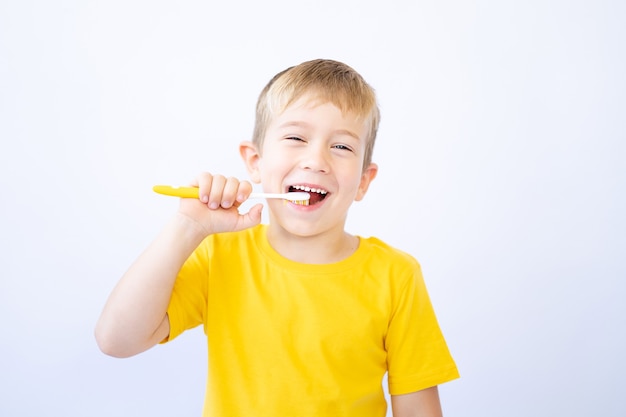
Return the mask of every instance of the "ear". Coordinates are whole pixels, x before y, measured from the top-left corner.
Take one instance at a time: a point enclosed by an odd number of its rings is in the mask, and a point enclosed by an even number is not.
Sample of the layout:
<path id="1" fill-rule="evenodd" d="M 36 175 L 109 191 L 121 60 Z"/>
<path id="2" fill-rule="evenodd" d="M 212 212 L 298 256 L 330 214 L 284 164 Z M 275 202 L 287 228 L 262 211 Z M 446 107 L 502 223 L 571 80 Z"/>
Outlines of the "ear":
<path id="1" fill-rule="evenodd" d="M 364 197 L 367 191 L 370 184 L 376 176 L 378 171 L 378 166 L 372 162 L 368 167 L 366 167 L 362 174 L 361 179 L 357 193 L 354 201 L 361 201 Z"/>
<path id="2" fill-rule="evenodd" d="M 260 170 L 259 172 L 260 154 L 256 146 L 253 142 L 245 141 L 241 143 L 239 148 L 240 154 L 244 162 L 250 178 L 254 183 L 259 184 L 260 182 Z"/>

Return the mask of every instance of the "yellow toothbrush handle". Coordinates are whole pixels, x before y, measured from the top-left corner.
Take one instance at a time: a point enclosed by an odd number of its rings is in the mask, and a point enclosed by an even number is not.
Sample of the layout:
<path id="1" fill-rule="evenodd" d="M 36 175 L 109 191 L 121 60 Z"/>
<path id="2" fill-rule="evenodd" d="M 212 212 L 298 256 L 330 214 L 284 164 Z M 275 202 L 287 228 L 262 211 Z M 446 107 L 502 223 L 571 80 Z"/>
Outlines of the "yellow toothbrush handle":
<path id="1" fill-rule="evenodd" d="M 166 185 L 157 185 L 153 187 L 153 191 L 160 194 L 184 198 L 199 198 L 199 192 L 197 187 L 174 187 Z"/>

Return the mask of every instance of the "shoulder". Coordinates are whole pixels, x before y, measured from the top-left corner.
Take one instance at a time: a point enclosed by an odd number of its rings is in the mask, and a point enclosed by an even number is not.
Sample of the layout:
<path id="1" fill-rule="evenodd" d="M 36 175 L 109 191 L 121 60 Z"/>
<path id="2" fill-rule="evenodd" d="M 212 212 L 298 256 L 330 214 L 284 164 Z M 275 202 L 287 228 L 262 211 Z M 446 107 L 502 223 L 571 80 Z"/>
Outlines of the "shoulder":
<path id="1" fill-rule="evenodd" d="M 265 225 L 261 224 L 241 231 L 232 232 L 217 233 L 209 236 L 203 241 L 203 245 L 211 245 L 216 243 L 225 244 L 252 244 L 257 241 L 262 236 L 264 236 Z"/>
<path id="2" fill-rule="evenodd" d="M 361 238 L 361 248 L 364 254 L 362 259 L 363 263 L 363 267 L 367 274 L 373 276 L 378 280 L 386 282 L 392 292 L 397 294 L 422 285 L 423 278 L 420 264 L 416 258 L 410 254 L 391 245 L 375 237 Z"/>
<path id="3" fill-rule="evenodd" d="M 416 258 L 410 254 L 387 243 L 375 237 L 371 237 L 365 238 L 361 237 L 360 240 L 363 250 L 372 258 L 378 262 L 382 262 L 392 266 L 414 269 L 420 269 L 420 265 Z"/>
<path id="4" fill-rule="evenodd" d="M 218 259 L 224 256 L 232 257 L 235 256 L 244 256 L 258 246 L 259 239 L 263 232 L 263 225 L 257 225 L 257 226 L 237 232 L 230 232 L 218 233 L 207 236 L 194 251 L 192 258 L 195 257 L 205 261 L 208 259 Z"/>

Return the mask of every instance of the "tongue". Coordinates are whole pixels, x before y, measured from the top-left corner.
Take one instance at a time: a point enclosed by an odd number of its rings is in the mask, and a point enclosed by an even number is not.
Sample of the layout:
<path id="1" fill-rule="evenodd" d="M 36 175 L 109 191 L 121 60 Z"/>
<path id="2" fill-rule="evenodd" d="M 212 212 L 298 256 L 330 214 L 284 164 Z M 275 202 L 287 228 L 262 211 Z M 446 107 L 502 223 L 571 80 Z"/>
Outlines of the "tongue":
<path id="1" fill-rule="evenodd" d="M 324 199 L 324 197 L 322 194 L 314 192 L 309 192 L 310 196 L 309 205 L 312 205 L 318 203 Z"/>

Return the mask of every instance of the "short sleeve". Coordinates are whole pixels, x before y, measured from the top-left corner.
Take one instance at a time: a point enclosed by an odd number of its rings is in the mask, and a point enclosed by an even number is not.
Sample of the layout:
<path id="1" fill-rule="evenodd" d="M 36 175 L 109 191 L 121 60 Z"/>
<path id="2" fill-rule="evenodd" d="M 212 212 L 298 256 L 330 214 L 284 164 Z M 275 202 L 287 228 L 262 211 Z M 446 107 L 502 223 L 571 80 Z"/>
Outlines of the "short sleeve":
<path id="1" fill-rule="evenodd" d="M 185 262 L 178 273 L 177 277 L 170 300 L 167 311 L 170 329 L 169 336 L 163 342 L 171 341 L 183 332 L 204 323 L 204 319 L 207 305 L 208 272 L 208 259 L 207 240 L 204 240 Z"/>
<path id="2" fill-rule="evenodd" d="M 394 299 L 395 304 L 385 342 L 387 352 L 389 393 L 392 395 L 406 394 L 428 388 L 451 380 L 459 377 L 458 371 L 444 338 L 437 320 L 427 291 L 419 264 L 414 259 L 410 267 L 405 271 L 403 279 L 399 284 Z"/>

